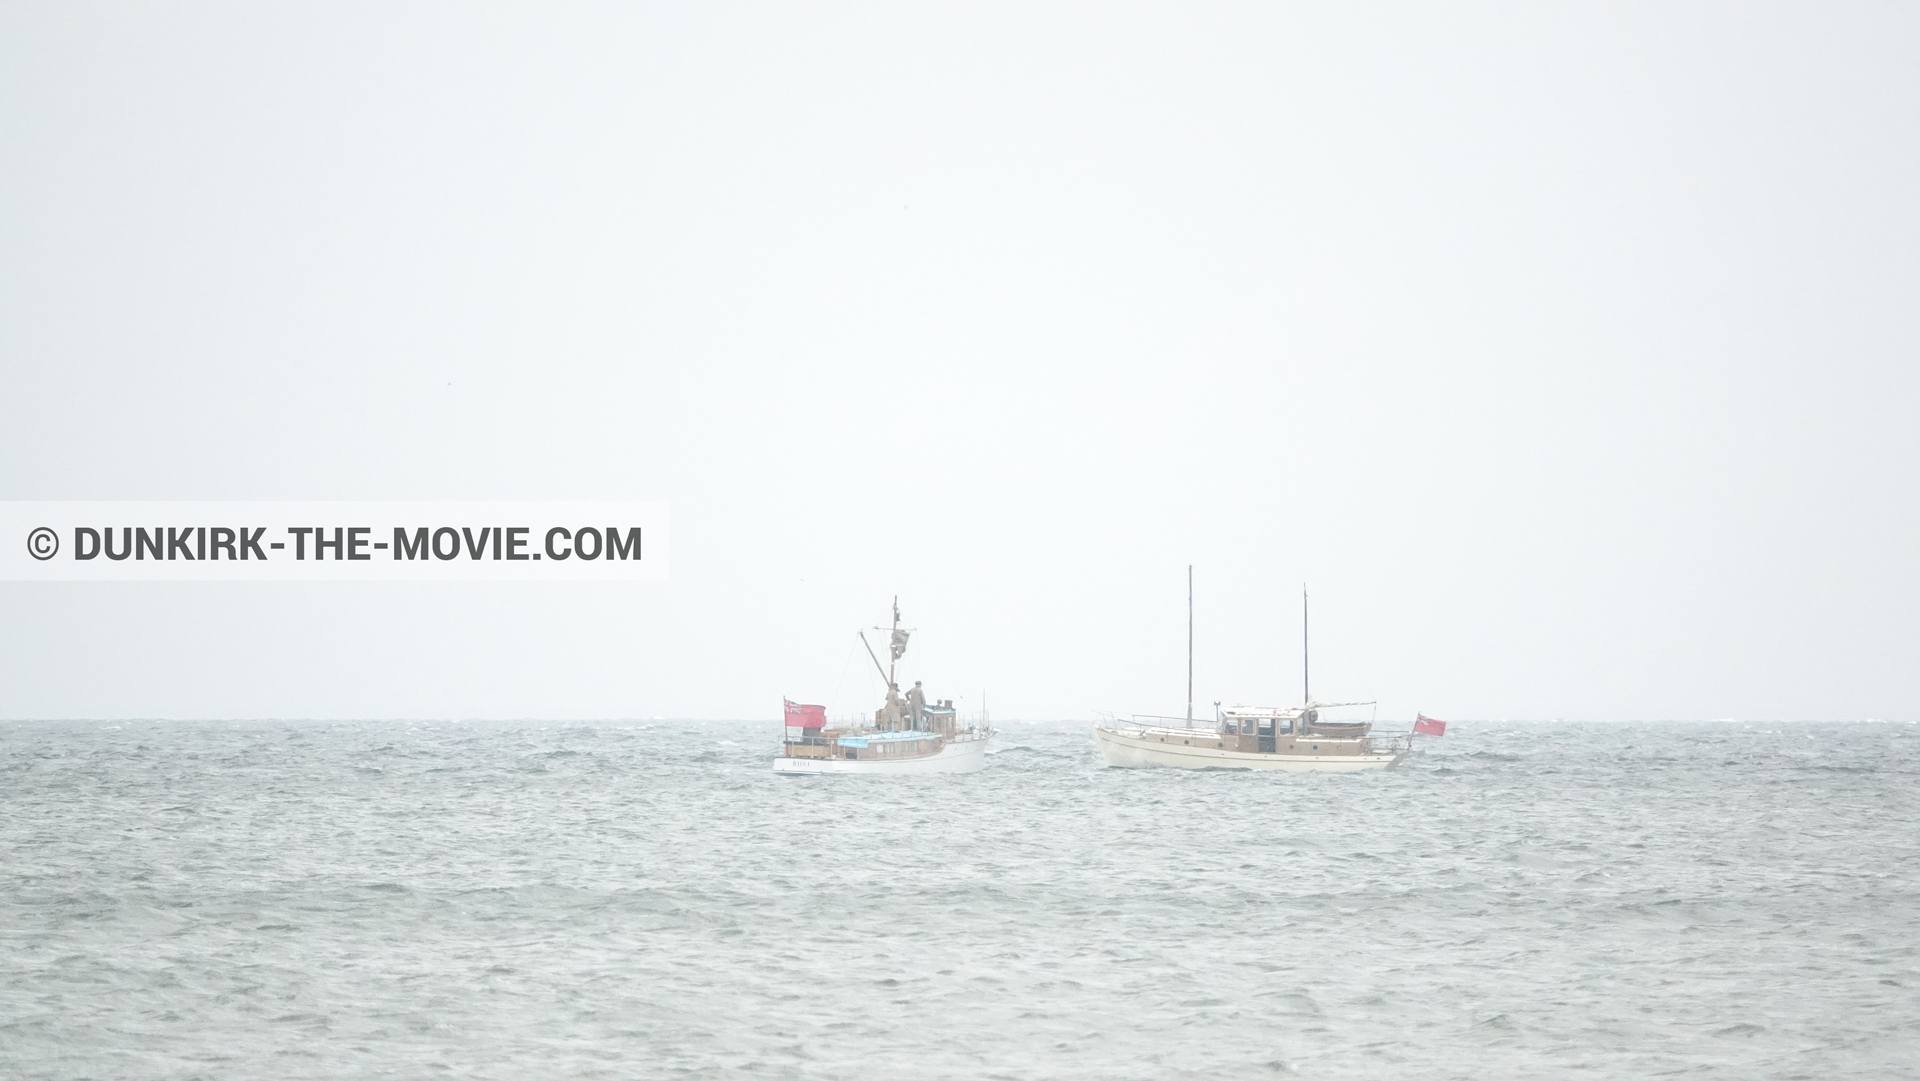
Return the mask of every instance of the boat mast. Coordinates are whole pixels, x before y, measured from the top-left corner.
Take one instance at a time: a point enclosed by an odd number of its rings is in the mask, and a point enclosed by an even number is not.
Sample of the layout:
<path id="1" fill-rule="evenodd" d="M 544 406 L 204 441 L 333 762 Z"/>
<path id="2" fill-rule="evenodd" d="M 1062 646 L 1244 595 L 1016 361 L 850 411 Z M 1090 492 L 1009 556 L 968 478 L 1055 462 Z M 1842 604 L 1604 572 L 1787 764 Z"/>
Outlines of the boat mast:
<path id="1" fill-rule="evenodd" d="M 889 691 L 896 688 L 895 670 L 897 666 L 897 659 L 900 651 L 897 645 L 899 630 L 898 626 L 900 617 L 896 595 L 893 601 L 893 616 L 892 633 L 889 640 L 890 650 L 890 659 L 888 671 L 888 687 Z"/>
<path id="2" fill-rule="evenodd" d="M 1194 631 L 1193 610 L 1193 567 L 1189 564 L 1188 573 L 1188 613 L 1189 619 L 1187 651 L 1187 703 L 1186 720 L 1190 724 L 1193 719 L 1193 635 Z"/>
<path id="3" fill-rule="evenodd" d="M 1303 706 L 1311 702 L 1309 672 L 1308 629 L 1308 596 L 1305 583 L 1303 583 L 1302 592 L 1302 602 L 1303 634 L 1302 645 L 1303 667 Z"/>

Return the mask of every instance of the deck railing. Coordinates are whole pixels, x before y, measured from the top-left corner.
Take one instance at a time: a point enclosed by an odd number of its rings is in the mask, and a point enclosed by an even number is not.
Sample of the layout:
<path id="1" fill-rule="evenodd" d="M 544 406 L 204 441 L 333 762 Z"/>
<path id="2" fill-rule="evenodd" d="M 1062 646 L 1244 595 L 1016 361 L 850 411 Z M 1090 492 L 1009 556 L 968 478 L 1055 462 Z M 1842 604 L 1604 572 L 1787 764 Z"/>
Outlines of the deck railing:
<path id="1" fill-rule="evenodd" d="M 1217 728 L 1217 723 L 1211 719 L 1197 718 L 1170 717 L 1153 715 L 1131 715 L 1123 716 L 1098 710 L 1097 715 L 1110 724 L 1141 729 L 1156 728 L 1176 728 L 1200 730 L 1213 730 Z M 1168 723 L 1148 723 L 1150 722 L 1170 722 Z"/>
<path id="2" fill-rule="evenodd" d="M 1218 724 L 1197 718 L 1192 719 L 1154 715 L 1133 715 L 1123 716 L 1102 711 L 1096 711 L 1105 723 L 1115 727 L 1143 730 L 1219 731 Z M 1334 738 L 1360 738 L 1368 741 L 1370 753 L 1378 754 L 1399 753 L 1411 750 L 1414 733 L 1410 732 L 1369 733 L 1356 737 L 1329 737 Z"/>

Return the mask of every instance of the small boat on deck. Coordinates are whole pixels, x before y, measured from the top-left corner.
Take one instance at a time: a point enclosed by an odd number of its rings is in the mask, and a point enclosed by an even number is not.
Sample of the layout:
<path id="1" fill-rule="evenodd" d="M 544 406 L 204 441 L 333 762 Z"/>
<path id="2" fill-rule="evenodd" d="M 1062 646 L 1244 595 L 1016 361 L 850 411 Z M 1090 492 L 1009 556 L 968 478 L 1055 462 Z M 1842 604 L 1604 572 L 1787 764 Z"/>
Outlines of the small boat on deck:
<path id="1" fill-rule="evenodd" d="M 1303 587 L 1303 705 L 1292 707 L 1238 705 L 1221 709 L 1217 702 L 1212 726 L 1194 724 L 1192 700 L 1192 567 L 1189 571 L 1188 711 L 1185 718 L 1157 716 L 1109 717 L 1095 728 L 1095 740 L 1108 766 L 1133 768 L 1156 767 L 1314 772 L 1349 772 L 1390 767 L 1411 753 L 1412 734 L 1373 735 L 1371 722 L 1323 718 L 1322 710 L 1375 704 L 1370 702 L 1320 703 L 1312 699 L 1306 673 L 1306 594 Z"/>
<path id="2" fill-rule="evenodd" d="M 911 631 L 900 627 L 900 611 L 895 597 L 892 628 L 874 628 L 889 631 L 890 664 L 882 666 L 862 631 L 858 635 L 887 686 L 885 702 L 875 711 L 871 724 L 829 727 L 823 706 L 785 702 L 786 732 L 780 756 L 774 760 L 774 771 L 783 774 L 902 774 L 969 773 L 985 768 L 987 747 L 996 731 L 985 724 L 962 723 L 950 698 L 929 705 L 918 681 L 902 696 L 896 679 L 898 662 L 906 650 Z"/>

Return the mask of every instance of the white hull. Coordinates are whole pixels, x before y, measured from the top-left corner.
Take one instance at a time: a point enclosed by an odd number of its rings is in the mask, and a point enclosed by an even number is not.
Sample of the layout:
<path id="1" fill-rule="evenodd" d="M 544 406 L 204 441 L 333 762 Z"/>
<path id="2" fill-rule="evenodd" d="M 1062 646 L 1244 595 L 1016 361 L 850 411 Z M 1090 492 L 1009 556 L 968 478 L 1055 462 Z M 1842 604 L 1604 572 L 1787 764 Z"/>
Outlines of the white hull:
<path id="1" fill-rule="evenodd" d="M 989 736 L 946 744 L 938 753 L 922 757 L 898 759 L 852 760 L 841 758 L 809 758 L 781 756 L 775 759 L 774 769 L 777 774 L 882 774 L 887 775 L 972 773 L 985 767 Z"/>
<path id="2" fill-rule="evenodd" d="M 1399 760 L 1403 754 L 1347 754 L 1325 755 L 1259 753 L 1162 742 L 1128 730 L 1095 727 L 1095 737 L 1108 766 L 1138 768 L 1163 767 L 1194 769 L 1235 769 L 1307 772 L 1348 772 L 1384 768 Z M 1211 729 L 1196 730 L 1211 738 Z"/>

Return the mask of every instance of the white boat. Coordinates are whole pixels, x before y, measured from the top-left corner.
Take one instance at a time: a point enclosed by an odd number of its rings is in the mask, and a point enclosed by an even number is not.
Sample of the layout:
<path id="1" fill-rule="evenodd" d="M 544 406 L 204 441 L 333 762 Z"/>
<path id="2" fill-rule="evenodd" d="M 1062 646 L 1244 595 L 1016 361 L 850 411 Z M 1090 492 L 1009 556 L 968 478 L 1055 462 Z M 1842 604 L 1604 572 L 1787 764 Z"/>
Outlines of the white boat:
<path id="1" fill-rule="evenodd" d="M 1318 703 L 1303 707 L 1284 708 L 1237 706 L 1220 711 L 1215 725 L 1201 727 L 1181 723 L 1182 718 L 1115 718 L 1095 729 L 1096 740 L 1108 766 L 1337 772 L 1348 772 L 1389 767 L 1407 755 L 1410 736 L 1373 736 L 1370 723 L 1320 722 Z"/>
<path id="2" fill-rule="evenodd" d="M 1390 767 L 1410 753 L 1412 734 L 1373 735 L 1371 722 L 1338 721 L 1321 717 L 1323 710 L 1374 703 L 1318 703 L 1312 699 L 1306 676 L 1306 594 L 1303 588 L 1303 705 L 1295 707 L 1232 706 L 1222 710 L 1217 702 L 1213 724 L 1195 723 L 1192 712 L 1192 580 L 1189 567 L 1188 711 L 1184 718 L 1154 716 L 1110 717 L 1094 728 L 1095 739 L 1107 766 L 1129 768 L 1156 767 L 1307 772 L 1349 772 Z"/>
<path id="3" fill-rule="evenodd" d="M 950 699 L 928 705 L 918 683 L 903 697 L 896 681 L 898 661 L 905 652 L 911 631 L 901 628 L 896 597 L 892 625 L 889 640 L 891 663 L 882 667 L 861 631 L 860 638 L 888 687 L 885 703 L 876 711 L 871 725 L 828 727 L 824 707 L 786 702 L 787 727 L 781 754 L 774 760 L 774 772 L 791 775 L 826 774 L 899 774 L 969 773 L 983 769 L 994 730 L 985 723 L 962 725 Z"/>

